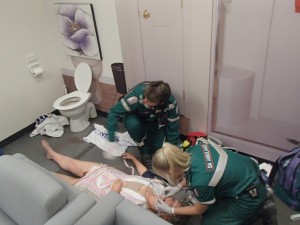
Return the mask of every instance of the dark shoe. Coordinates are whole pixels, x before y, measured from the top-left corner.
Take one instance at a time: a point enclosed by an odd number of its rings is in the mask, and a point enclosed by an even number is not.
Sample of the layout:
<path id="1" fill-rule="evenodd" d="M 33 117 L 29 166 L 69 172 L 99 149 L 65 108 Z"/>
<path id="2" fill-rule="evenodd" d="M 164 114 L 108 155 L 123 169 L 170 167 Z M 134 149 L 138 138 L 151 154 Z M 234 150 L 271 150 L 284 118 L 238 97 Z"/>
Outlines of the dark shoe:
<path id="1" fill-rule="evenodd" d="M 144 166 L 149 170 L 153 169 L 152 168 L 152 159 L 151 155 L 147 154 L 141 154 L 141 161 Z"/>

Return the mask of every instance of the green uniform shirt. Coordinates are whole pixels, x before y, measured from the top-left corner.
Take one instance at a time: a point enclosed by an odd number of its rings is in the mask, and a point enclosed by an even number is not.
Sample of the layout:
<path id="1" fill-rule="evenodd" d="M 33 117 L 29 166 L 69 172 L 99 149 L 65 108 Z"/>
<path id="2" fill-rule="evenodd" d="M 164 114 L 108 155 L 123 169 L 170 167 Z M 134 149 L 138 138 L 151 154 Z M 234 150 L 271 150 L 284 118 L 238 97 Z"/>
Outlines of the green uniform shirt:
<path id="1" fill-rule="evenodd" d="M 179 120 L 178 107 L 175 98 L 171 95 L 168 101 L 162 105 L 154 107 L 148 107 L 143 104 L 145 98 L 144 93 L 145 88 L 148 83 L 141 83 L 136 86 L 118 102 L 110 109 L 108 116 L 107 128 L 110 135 L 110 139 L 112 139 L 111 137 L 117 129 L 118 117 L 123 116 L 127 114 L 133 113 L 138 115 L 143 121 L 151 123 L 156 123 L 158 128 L 160 128 L 160 125 L 163 125 L 166 132 L 167 141 L 175 145 L 179 144 L 180 141 L 179 136 Z"/>
<path id="2" fill-rule="evenodd" d="M 258 165 L 250 158 L 233 152 L 228 150 L 222 150 L 225 157 L 227 154 L 227 162 L 223 171 L 223 173 L 217 185 L 214 187 L 212 179 L 213 176 L 219 163 L 226 161 L 212 145 L 198 144 L 189 148 L 188 151 L 191 155 L 191 162 L 190 169 L 187 175 L 187 179 L 190 185 L 193 190 L 198 201 L 203 204 L 211 204 L 215 202 L 217 197 L 235 197 L 242 193 L 246 188 L 258 183 Z"/>

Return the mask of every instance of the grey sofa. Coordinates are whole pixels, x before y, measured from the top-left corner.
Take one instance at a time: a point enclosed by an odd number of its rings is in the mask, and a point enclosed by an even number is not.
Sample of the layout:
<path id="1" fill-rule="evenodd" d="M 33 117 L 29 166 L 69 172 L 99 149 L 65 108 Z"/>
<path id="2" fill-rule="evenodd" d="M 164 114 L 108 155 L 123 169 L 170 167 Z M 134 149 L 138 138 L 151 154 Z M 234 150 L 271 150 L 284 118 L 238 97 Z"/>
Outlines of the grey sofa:
<path id="1" fill-rule="evenodd" d="M 93 198 L 85 193 L 79 191 L 72 186 L 59 179 L 53 174 L 38 165 L 20 153 L 12 156 L 6 155 L 0 157 L 0 179 L 1 183 L 0 196 L 0 224 L 7 225 L 98 225 L 166 225 L 170 224 L 149 211 L 145 210 L 122 197 L 119 193 L 112 192 L 103 198 L 98 202 Z"/>

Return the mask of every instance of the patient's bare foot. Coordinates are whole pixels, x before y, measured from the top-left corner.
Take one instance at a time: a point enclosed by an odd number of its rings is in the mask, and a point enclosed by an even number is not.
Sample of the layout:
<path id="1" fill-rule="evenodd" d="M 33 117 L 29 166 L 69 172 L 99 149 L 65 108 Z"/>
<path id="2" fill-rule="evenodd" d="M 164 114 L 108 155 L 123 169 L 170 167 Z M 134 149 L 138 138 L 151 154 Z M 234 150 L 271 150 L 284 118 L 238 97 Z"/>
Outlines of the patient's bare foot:
<path id="1" fill-rule="evenodd" d="M 44 149 L 45 149 L 47 156 L 46 155 L 47 159 L 53 159 L 55 152 L 51 147 L 47 141 L 46 140 L 42 140 L 41 142 Z"/>

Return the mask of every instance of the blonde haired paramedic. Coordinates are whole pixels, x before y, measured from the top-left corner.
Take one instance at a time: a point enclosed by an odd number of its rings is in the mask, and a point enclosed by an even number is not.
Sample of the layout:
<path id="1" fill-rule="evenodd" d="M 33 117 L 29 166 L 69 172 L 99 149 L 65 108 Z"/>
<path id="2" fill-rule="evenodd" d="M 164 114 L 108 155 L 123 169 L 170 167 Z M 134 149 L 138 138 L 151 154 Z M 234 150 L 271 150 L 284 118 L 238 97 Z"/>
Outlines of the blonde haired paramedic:
<path id="1" fill-rule="evenodd" d="M 189 206 L 173 208 L 161 201 L 156 201 L 156 207 L 158 211 L 167 213 L 173 215 L 203 215 L 202 225 L 245 225 L 250 223 L 255 216 L 260 207 L 264 204 L 266 193 L 265 185 L 260 182 L 258 165 L 255 161 L 248 157 L 229 150 L 225 150 L 221 148 L 214 143 L 202 138 L 196 145 L 189 148 L 187 153 L 168 143 L 165 143 L 162 148 L 157 151 L 152 160 L 154 171 L 166 179 L 175 186 L 166 189 L 171 196 L 186 185 L 192 194 L 192 202 Z"/>

